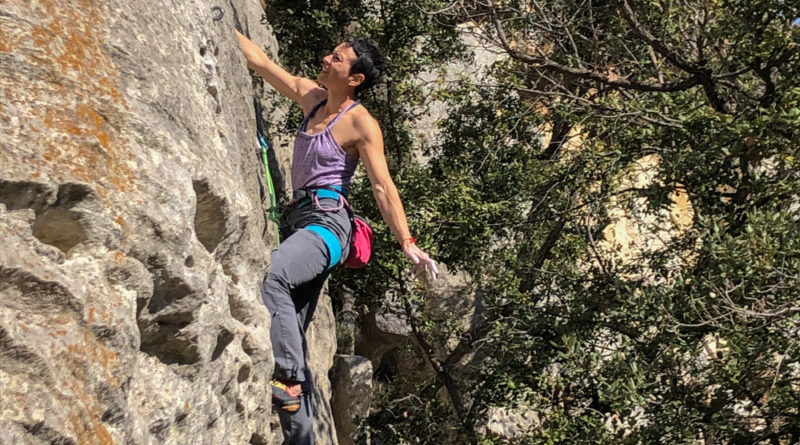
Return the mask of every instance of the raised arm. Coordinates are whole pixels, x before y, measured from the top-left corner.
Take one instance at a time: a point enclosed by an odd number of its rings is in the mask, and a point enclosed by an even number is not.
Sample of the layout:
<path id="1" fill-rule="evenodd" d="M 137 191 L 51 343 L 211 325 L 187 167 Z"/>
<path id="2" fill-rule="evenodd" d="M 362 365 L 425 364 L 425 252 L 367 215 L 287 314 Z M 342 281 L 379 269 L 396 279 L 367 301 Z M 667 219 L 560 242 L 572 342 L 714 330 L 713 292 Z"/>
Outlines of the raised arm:
<path id="1" fill-rule="evenodd" d="M 355 124 L 364 138 L 358 146 L 359 156 L 363 162 L 372 186 L 373 193 L 382 216 L 406 255 L 414 264 L 414 276 L 428 270 L 434 280 L 438 277 L 438 270 L 434 261 L 423 251 L 416 244 L 409 230 L 404 209 L 397 190 L 389 172 L 384 150 L 383 137 L 379 126 L 375 120 L 367 116 L 361 116 L 355 120 Z"/>
<path id="2" fill-rule="evenodd" d="M 238 31 L 236 31 L 243 51 L 247 59 L 248 67 L 261 76 L 281 94 L 303 106 L 304 110 L 313 106 L 318 100 L 317 95 L 324 91 L 316 82 L 310 79 L 293 75 L 274 62 L 260 47 Z"/>

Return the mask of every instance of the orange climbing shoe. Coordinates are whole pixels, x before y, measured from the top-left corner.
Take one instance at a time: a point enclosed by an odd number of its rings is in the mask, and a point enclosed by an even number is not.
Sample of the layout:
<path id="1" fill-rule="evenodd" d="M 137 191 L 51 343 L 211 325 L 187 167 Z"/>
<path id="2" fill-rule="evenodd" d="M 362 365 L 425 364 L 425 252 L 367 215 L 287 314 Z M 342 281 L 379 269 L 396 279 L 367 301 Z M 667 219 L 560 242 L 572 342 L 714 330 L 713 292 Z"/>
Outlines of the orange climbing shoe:
<path id="1" fill-rule="evenodd" d="M 283 381 L 277 380 L 272 380 L 270 383 L 272 391 L 272 402 L 286 412 L 291 413 L 297 412 L 300 407 L 300 398 L 296 396 L 292 396 L 289 392 L 290 385 Z"/>

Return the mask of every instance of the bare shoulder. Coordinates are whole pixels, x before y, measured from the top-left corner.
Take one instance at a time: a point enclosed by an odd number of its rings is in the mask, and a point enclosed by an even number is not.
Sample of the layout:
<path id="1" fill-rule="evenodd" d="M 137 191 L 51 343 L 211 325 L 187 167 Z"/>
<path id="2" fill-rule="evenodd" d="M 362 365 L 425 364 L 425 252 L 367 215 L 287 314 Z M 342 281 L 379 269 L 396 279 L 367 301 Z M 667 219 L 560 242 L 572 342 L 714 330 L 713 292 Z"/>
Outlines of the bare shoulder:
<path id="1" fill-rule="evenodd" d="M 353 108 L 350 118 L 351 124 L 356 131 L 366 139 L 372 139 L 376 137 L 382 137 L 382 134 L 380 126 L 378 122 L 363 105 Z"/>

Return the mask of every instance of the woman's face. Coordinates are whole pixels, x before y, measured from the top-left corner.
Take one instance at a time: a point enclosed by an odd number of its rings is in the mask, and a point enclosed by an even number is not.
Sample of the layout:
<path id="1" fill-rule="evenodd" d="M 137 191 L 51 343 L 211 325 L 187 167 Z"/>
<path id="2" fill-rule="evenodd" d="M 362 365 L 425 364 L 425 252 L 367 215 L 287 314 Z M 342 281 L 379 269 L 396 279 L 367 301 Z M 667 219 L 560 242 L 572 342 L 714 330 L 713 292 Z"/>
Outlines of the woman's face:
<path id="1" fill-rule="evenodd" d="M 345 86 L 351 79 L 350 71 L 357 58 L 355 53 L 350 45 L 346 43 L 341 43 L 329 54 L 324 57 L 322 61 L 323 66 L 322 70 L 319 74 L 318 79 L 321 84 L 329 88 L 337 86 Z"/>

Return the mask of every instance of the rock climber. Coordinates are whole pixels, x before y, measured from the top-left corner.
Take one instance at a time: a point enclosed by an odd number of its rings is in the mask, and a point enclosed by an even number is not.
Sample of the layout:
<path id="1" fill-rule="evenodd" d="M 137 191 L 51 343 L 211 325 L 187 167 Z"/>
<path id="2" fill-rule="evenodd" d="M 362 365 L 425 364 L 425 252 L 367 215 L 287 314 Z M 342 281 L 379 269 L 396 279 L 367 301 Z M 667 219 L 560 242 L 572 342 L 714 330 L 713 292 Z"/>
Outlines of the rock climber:
<path id="1" fill-rule="evenodd" d="M 409 230 L 403 206 L 387 165 L 382 133 L 378 122 L 355 97 L 377 83 L 384 67 L 384 58 L 375 44 L 363 38 L 354 38 L 340 44 L 322 59 L 322 68 L 317 80 L 292 75 L 268 57 L 262 49 L 237 31 L 249 67 L 261 76 L 280 93 L 302 106 L 305 117 L 296 134 L 291 171 L 294 202 L 281 221 L 282 244 L 271 253 L 271 268 L 261 288 L 262 297 L 272 316 L 271 335 L 275 359 L 275 371 L 272 383 L 273 402 L 277 405 L 286 444 L 312 444 L 312 384 L 306 358 L 305 332 L 309 325 L 324 283 L 333 268 L 347 257 L 352 226 L 345 199 L 359 160 L 363 161 L 380 212 L 404 253 L 414 265 L 414 275 L 429 272 L 434 280 L 438 274 L 436 263 L 417 245 Z"/>

